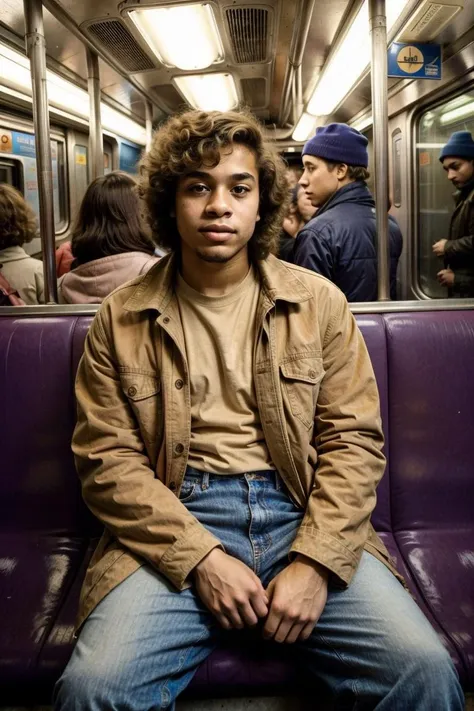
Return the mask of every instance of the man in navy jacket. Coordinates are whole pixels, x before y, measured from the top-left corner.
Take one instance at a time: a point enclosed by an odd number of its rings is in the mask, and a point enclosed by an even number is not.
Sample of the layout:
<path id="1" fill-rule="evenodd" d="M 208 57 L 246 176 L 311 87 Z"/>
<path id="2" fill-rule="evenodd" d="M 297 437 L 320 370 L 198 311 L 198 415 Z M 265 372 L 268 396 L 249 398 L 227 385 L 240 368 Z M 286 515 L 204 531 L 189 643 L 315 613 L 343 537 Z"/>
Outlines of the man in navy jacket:
<path id="1" fill-rule="evenodd" d="M 315 135 L 304 146 L 302 154 L 304 169 L 300 182 L 313 205 L 319 208 L 316 216 L 307 223 L 296 239 L 294 250 L 293 262 L 325 276 L 337 285 L 345 294 L 349 301 L 377 301 L 377 246 L 375 212 L 375 202 L 366 184 L 370 175 L 367 169 L 368 165 L 367 139 L 361 133 L 345 124 L 333 123 L 327 126 L 318 128 Z M 396 298 L 396 270 L 402 247 L 402 235 L 396 220 L 389 215 L 390 265 L 390 290 L 392 299 Z"/>

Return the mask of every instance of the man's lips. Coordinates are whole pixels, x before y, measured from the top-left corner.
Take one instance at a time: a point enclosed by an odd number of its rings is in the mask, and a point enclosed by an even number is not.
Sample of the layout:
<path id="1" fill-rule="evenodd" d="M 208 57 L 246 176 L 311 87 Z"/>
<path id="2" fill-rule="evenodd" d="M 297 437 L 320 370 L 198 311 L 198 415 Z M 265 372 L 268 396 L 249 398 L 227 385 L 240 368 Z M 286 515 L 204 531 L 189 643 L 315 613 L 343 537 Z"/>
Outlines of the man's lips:
<path id="1" fill-rule="evenodd" d="M 201 228 L 199 230 L 208 240 L 213 241 L 220 242 L 225 241 L 231 238 L 235 234 L 235 230 L 229 226 L 221 225 L 211 225 Z"/>

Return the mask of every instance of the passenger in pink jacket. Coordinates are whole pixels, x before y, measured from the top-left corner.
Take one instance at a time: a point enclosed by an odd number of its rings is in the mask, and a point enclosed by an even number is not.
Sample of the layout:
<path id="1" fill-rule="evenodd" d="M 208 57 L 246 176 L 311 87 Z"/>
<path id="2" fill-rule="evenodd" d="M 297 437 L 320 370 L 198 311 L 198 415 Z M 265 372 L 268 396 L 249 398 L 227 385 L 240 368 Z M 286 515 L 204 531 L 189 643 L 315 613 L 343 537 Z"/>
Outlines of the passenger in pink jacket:
<path id="1" fill-rule="evenodd" d="M 74 260 L 71 271 L 62 276 L 59 281 L 59 303 L 101 303 L 106 296 L 124 283 L 147 272 L 158 260 L 154 255 L 155 246 L 147 232 L 141 213 L 140 200 L 137 193 L 135 180 L 126 173 L 117 171 L 95 179 L 89 186 L 83 199 L 73 232 L 71 249 Z"/>

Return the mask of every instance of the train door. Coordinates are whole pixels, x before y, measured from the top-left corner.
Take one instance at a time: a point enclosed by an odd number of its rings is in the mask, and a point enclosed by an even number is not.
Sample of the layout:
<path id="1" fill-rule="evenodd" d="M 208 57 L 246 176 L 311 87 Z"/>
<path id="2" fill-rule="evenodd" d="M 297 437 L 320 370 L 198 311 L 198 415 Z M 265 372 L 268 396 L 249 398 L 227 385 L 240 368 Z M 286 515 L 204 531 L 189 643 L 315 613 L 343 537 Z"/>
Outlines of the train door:
<path id="1" fill-rule="evenodd" d="M 417 207 L 415 225 L 415 253 L 414 270 L 415 286 L 423 298 L 447 298 L 448 290 L 439 284 L 436 274 L 445 266 L 442 258 L 436 257 L 431 249 L 434 242 L 448 238 L 451 218 L 455 205 L 454 201 L 455 189 L 448 180 L 439 159 L 440 151 L 454 131 L 468 131 L 474 134 L 474 88 L 453 98 L 445 99 L 443 103 L 427 108 L 419 114 L 416 123 L 416 141 L 414 149 L 415 181 L 417 192 Z"/>

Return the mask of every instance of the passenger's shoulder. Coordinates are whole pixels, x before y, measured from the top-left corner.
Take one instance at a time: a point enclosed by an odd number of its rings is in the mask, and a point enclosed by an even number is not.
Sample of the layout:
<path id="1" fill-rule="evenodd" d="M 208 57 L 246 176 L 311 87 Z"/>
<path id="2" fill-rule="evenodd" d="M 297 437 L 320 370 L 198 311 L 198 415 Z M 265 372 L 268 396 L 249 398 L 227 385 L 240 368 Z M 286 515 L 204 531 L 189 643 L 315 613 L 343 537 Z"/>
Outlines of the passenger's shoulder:
<path id="1" fill-rule="evenodd" d="M 320 298 L 332 299 L 339 302 L 341 299 L 346 302 L 346 298 L 342 291 L 331 281 L 325 277 L 309 269 L 293 264 L 285 263 L 285 267 L 293 273 L 315 297 Z"/>

